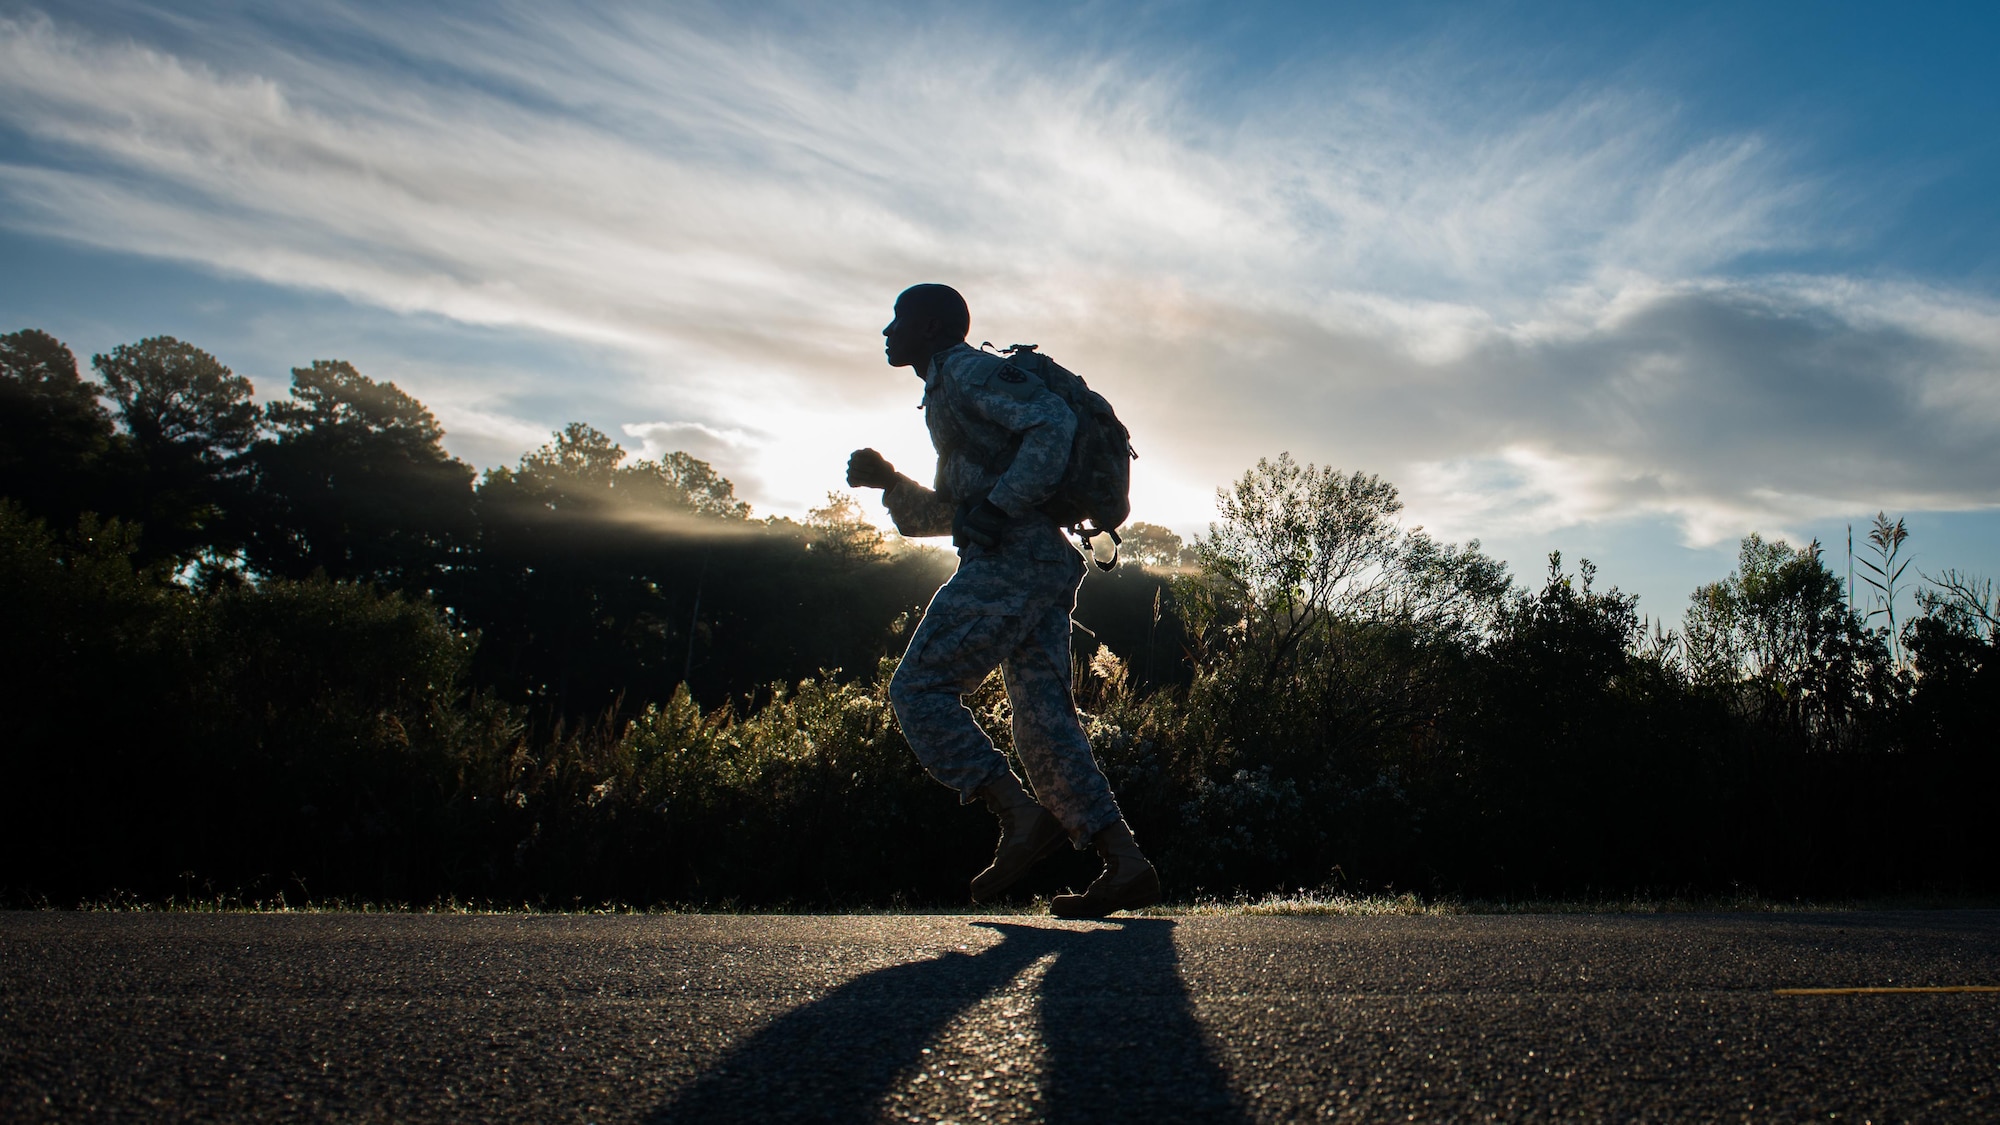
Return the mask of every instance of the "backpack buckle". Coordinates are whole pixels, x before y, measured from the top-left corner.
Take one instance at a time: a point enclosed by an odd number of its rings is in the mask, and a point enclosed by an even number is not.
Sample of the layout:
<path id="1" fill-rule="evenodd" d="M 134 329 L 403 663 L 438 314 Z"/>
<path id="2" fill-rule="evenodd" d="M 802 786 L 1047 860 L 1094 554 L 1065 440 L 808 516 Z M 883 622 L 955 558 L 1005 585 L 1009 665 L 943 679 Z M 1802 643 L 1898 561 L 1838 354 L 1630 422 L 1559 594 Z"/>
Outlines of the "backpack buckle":
<path id="1" fill-rule="evenodd" d="M 1067 529 L 1079 538 L 1084 550 L 1100 570 L 1111 571 L 1117 564 L 1122 537 L 1113 529 L 1099 528 L 1083 521 Z M 1111 541 L 1108 550 L 1101 550 L 1095 541 L 1107 535 Z"/>

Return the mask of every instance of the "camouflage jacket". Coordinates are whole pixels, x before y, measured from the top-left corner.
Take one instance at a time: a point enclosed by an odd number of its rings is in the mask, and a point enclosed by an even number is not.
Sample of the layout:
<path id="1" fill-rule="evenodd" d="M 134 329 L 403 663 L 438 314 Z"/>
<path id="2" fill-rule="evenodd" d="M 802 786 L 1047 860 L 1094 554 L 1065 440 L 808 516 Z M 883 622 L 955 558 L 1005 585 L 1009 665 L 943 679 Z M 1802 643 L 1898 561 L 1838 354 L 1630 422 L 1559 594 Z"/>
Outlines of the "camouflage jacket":
<path id="1" fill-rule="evenodd" d="M 899 532 L 912 538 L 952 534 L 959 509 L 986 498 L 1014 518 L 1014 523 L 1074 554 L 1052 521 L 1036 510 L 1060 485 L 1070 454 L 1076 423 L 1072 409 L 1031 374 L 1005 364 L 1005 358 L 961 343 L 934 356 L 925 381 L 924 409 L 938 462 L 932 489 L 903 477 L 885 493 L 884 501 Z"/>

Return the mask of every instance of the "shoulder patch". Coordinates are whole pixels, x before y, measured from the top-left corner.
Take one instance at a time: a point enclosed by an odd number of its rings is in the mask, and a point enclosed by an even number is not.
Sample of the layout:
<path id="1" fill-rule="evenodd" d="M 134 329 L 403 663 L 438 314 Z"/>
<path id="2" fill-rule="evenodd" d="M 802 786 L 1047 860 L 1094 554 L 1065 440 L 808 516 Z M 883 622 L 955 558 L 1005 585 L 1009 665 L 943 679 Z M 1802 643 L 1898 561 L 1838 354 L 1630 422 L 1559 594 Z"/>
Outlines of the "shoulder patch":
<path id="1" fill-rule="evenodd" d="M 1045 389 L 1045 385 L 1036 373 L 1011 362 L 1004 362 L 997 370 L 998 389 L 1016 399 L 1024 401 L 1034 398 Z"/>

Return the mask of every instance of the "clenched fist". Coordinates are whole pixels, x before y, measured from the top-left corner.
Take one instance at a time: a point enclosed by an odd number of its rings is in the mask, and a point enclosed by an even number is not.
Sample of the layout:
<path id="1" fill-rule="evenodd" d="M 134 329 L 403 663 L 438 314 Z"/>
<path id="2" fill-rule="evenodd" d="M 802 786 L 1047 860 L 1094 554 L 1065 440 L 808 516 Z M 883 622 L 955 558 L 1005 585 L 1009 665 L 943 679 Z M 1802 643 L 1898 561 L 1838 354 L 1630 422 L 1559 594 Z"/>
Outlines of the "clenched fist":
<path id="1" fill-rule="evenodd" d="M 852 452 L 847 469 L 847 482 L 850 487 L 888 488 L 898 480 L 895 467 L 873 448 L 865 448 Z"/>

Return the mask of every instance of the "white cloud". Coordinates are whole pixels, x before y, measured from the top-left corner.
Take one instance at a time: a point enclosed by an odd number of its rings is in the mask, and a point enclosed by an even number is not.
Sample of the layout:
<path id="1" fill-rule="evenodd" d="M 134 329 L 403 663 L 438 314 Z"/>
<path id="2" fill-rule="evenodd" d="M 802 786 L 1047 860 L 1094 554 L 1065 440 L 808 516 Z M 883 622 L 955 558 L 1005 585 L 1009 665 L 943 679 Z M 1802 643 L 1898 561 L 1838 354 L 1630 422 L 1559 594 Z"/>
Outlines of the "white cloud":
<path id="1" fill-rule="evenodd" d="M 1381 71 L 1275 79 L 1225 120 L 1194 105 L 1176 68 L 1015 43 L 991 27 L 932 23 L 884 40 L 867 16 L 774 34 L 720 15 L 501 8 L 475 25 L 394 11 L 332 16 L 421 65 L 356 62 L 230 24 L 197 59 L 43 19 L 0 21 L 0 118 L 37 144 L 0 168 L 12 225 L 401 309 L 544 332 L 623 350 L 646 376 L 607 376 L 648 453 L 679 443 L 730 472 L 759 507 L 798 510 L 835 484 L 846 447 L 874 443 L 909 466 L 927 457 L 907 375 L 884 372 L 875 335 L 894 291 L 913 280 L 950 279 L 973 301 L 975 338 L 1036 340 L 1110 394 L 1137 431 L 1140 514 L 1191 529 L 1207 519 L 1211 486 L 1277 450 L 1387 474 L 1406 486 L 1418 517 L 1468 533 L 1666 516 L 1694 543 L 1843 510 L 1990 505 L 2000 482 L 2000 311 L 1964 295 L 1840 278 L 1745 278 L 1729 271 L 1745 255 L 1834 237 L 1805 225 L 1818 188 L 1791 175 L 1781 146 L 1759 135 L 1692 136 L 1671 105 L 1642 91 L 1587 88 L 1539 105 L 1469 106 Z M 447 428 L 511 434 L 491 401 L 472 391 L 431 398 Z"/>
<path id="2" fill-rule="evenodd" d="M 696 422 L 657 421 L 625 424 L 621 427 L 626 435 L 640 440 L 642 457 L 656 459 L 671 451 L 682 451 L 704 460 L 715 460 L 756 444 L 755 439 L 745 430 L 734 428 L 719 428 Z"/>

